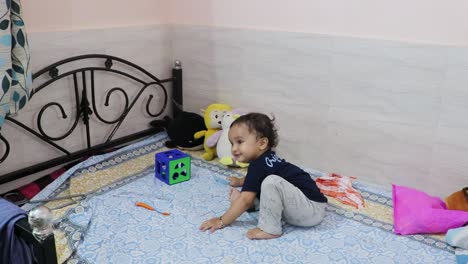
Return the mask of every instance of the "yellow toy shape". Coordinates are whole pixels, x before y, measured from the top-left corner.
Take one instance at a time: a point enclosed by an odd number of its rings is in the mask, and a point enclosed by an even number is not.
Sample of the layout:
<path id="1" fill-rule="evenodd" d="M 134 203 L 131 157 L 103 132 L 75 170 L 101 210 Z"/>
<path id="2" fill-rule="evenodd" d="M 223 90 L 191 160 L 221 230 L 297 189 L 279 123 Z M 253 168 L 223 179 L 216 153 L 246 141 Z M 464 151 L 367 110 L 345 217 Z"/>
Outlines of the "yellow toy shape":
<path id="1" fill-rule="evenodd" d="M 207 144 L 207 140 L 217 132 L 221 129 L 221 122 L 226 112 L 232 111 L 232 107 L 226 104 L 210 104 L 204 112 L 204 119 L 207 130 L 198 131 L 194 134 L 194 138 L 198 139 L 204 136 L 204 148 L 205 152 L 202 156 L 202 158 L 208 161 L 213 160 L 216 156 L 216 146 L 210 148 Z"/>

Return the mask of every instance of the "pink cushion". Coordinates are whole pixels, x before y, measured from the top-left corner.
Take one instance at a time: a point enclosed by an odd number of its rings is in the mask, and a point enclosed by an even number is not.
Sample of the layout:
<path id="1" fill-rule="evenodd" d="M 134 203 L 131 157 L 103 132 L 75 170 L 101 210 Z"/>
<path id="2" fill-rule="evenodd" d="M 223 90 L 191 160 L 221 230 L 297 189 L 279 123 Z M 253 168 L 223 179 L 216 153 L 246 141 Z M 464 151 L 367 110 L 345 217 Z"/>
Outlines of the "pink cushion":
<path id="1" fill-rule="evenodd" d="M 430 196 L 421 191 L 407 187 L 392 185 L 394 216 L 394 232 L 401 235 L 416 234 L 439 233 L 445 233 L 449 229 L 460 227 L 468 222 L 468 212 L 453 210 L 448 210 L 445 204 L 440 198 Z"/>

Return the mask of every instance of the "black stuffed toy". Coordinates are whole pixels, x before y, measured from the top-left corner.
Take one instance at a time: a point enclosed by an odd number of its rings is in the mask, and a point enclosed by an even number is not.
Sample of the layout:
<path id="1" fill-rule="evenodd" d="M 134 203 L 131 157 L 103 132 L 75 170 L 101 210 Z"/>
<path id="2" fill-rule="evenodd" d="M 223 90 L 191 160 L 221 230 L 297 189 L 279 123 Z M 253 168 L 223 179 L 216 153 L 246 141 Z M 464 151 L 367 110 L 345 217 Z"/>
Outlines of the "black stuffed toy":
<path id="1" fill-rule="evenodd" d="M 181 112 L 173 119 L 166 117 L 162 120 L 155 120 L 150 123 L 153 126 L 161 126 L 165 127 L 170 140 L 165 142 L 166 147 L 171 148 L 177 148 L 191 150 L 198 150 L 203 149 L 204 137 L 198 139 L 194 139 L 193 135 L 197 132 L 202 130 L 206 130 L 206 126 L 203 117 L 195 113 L 189 112 Z"/>

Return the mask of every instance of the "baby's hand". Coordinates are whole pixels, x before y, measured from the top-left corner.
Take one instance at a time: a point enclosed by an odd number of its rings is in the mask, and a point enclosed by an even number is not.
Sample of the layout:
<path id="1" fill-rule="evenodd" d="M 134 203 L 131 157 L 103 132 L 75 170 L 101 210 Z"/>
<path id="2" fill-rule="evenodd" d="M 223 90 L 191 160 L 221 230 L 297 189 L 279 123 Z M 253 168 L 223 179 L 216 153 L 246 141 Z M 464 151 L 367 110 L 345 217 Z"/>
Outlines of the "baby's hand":
<path id="1" fill-rule="evenodd" d="M 199 228 L 202 231 L 210 230 L 210 233 L 213 233 L 215 230 L 223 228 L 223 225 L 219 217 L 214 217 L 216 218 L 213 218 L 203 222 Z"/>
<path id="2" fill-rule="evenodd" d="M 243 183 L 241 179 L 236 177 L 230 176 L 232 177 L 227 177 L 228 182 L 229 180 L 229 185 L 233 187 L 242 187 Z"/>

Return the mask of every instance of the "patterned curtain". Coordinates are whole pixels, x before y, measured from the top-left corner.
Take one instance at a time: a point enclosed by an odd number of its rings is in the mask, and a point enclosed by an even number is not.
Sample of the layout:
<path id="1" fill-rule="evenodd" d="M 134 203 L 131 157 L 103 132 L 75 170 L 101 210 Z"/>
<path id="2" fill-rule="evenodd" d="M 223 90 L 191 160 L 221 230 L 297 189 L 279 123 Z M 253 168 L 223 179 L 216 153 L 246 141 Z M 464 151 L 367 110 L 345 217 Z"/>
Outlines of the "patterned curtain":
<path id="1" fill-rule="evenodd" d="M 15 113 L 25 106 L 29 99 L 32 82 L 32 78 L 30 66 L 30 58 L 29 47 L 26 34 L 24 22 L 21 15 L 21 7 L 20 0 L 0 0 L 0 93 L 0 129 L 4 122 L 5 116 Z"/>

